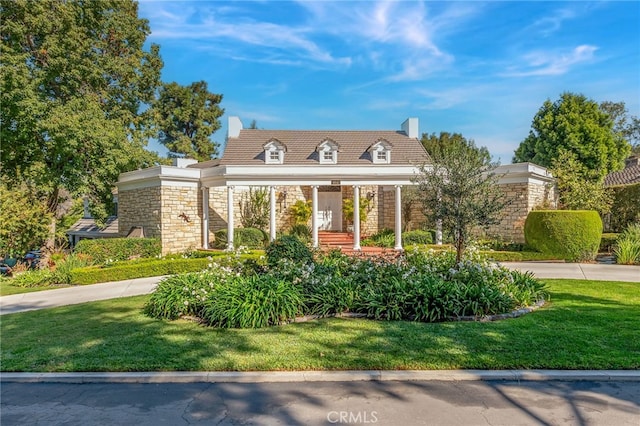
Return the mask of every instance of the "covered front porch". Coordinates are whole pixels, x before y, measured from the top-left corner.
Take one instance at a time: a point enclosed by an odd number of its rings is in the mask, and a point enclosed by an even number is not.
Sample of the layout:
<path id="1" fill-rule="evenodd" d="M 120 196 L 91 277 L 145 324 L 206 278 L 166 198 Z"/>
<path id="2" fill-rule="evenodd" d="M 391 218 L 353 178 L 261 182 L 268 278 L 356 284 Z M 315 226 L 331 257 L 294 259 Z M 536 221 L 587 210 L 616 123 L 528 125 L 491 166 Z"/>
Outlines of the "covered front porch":
<path id="1" fill-rule="evenodd" d="M 311 239 L 313 247 L 320 247 L 322 236 L 326 236 L 326 231 L 349 232 L 352 237 L 350 250 L 361 251 L 360 241 L 364 231 L 360 218 L 361 199 L 365 198 L 371 202 L 376 201 L 375 207 L 380 215 L 382 197 L 387 201 L 385 214 L 392 224 L 395 235 L 394 250 L 402 250 L 402 188 L 413 184 L 412 180 L 418 171 L 416 167 L 410 166 L 348 167 L 335 166 L 315 167 L 253 167 L 213 165 L 208 168 L 204 163 L 201 167 L 202 215 L 202 248 L 210 248 L 209 232 L 212 210 L 210 200 L 211 189 L 222 190 L 226 196 L 226 202 L 223 209 L 226 213 L 227 241 L 227 249 L 234 249 L 234 230 L 236 226 L 234 194 L 241 189 L 256 187 L 267 188 L 269 197 L 269 238 L 272 242 L 276 237 L 283 210 L 282 201 L 287 199 L 287 188 L 304 188 L 304 198 L 311 204 Z M 343 214 L 343 199 L 351 199 L 353 207 L 353 219 L 348 225 Z M 383 221 L 381 217 L 375 227 L 376 232 L 382 228 Z"/>

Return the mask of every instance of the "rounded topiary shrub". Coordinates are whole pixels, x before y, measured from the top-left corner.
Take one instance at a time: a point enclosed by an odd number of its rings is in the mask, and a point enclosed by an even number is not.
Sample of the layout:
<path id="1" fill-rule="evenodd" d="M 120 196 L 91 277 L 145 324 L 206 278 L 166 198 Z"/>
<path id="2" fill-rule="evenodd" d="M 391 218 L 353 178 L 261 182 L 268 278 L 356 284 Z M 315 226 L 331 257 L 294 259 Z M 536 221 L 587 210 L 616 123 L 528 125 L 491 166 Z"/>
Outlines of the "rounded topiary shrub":
<path id="1" fill-rule="evenodd" d="M 287 259 L 301 263 L 311 263 L 313 260 L 313 253 L 307 245 L 294 235 L 285 235 L 278 238 L 268 245 L 265 250 L 265 254 L 267 259 L 267 263 L 271 266 L 276 266 L 280 259 Z"/>
<path id="2" fill-rule="evenodd" d="M 597 254 L 603 229 L 602 220 L 596 211 L 541 210 L 530 212 L 526 219 L 524 228 L 526 243 L 534 249 L 543 253 L 547 253 L 572 262 L 588 260 L 593 260 Z"/>

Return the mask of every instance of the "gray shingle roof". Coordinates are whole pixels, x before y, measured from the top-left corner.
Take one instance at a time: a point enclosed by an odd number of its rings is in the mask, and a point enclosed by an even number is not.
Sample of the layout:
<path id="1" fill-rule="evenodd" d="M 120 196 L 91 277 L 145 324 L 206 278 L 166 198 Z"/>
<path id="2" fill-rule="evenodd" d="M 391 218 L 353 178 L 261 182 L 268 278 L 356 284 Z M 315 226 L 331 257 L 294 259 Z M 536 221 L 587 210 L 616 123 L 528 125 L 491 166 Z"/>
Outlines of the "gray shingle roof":
<path id="1" fill-rule="evenodd" d="M 110 235 L 117 236 L 118 232 L 118 219 L 114 215 L 106 219 L 104 228 L 97 227 L 98 226 L 93 218 L 82 218 L 72 225 L 67 232 L 67 234 L 79 235 L 81 236 L 85 235 L 94 236 L 108 236 Z"/>
<path id="2" fill-rule="evenodd" d="M 428 155 L 419 141 L 414 138 L 409 138 L 403 131 L 346 131 L 324 130 L 282 130 L 242 129 L 238 138 L 229 138 L 220 165 L 265 165 L 263 145 L 270 140 L 275 138 L 288 147 L 284 157 L 284 165 L 319 165 L 318 154 L 315 149 L 320 143 L 327 139 L 334 141 L 339 145 L 338 160 L 337 165 L 373 165 L 368 148 L 378 140 L 383 139 L 391 143 L 391 165 L 407 165 L 420 164 L 429 160 Z"/>
<path id="3" fill-rule="evenodd" d="M 640 183 L 640 165 L 633 165 L 626 168 L 622 170 L 608 174 L 605 178 L 605 186 L 623 185 L 627 185 L 636 183 Z"/>

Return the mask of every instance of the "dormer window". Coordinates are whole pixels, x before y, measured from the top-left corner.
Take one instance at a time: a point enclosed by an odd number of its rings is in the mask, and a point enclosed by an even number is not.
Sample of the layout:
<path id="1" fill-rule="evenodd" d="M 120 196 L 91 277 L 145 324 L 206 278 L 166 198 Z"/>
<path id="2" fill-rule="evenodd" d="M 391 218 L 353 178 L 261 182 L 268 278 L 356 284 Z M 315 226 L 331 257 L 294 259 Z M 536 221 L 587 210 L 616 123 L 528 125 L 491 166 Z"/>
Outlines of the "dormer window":
<path id="1" fill-rule="evenodd" d="M 384 139 L 380 139 L 370 146 L 368 150 L 371 154 L 372 162 L 375 164 L 390 164 L 391 160 L 391 150 L 392 146 L 391 143 Z"/>
<path id="2" fill-rule="evenodd" d="M 384 163 L 388 163 L 388 152 L 385 150 L 377 150 L 376 153 L 376 160 L 378 160 L 374 162 Z"/>
<path id="3" fill-rule="evenodd" d="M 283 164 L 284 160 L 284 155 L 286 151 L 286 146 L 278 140 L 274 138 L 275 139 L 271 139 L 265 144 L 263 146 L 265 157 L 265 164 Z"/>
<path id="4" fill-rule="evenodd" d="M 326 139 L 316 147 L 316 151 L 318 152 L 319 156 L 319 164 L 337 164 L 338 160 L 339 145 L 331 139 Z"/>

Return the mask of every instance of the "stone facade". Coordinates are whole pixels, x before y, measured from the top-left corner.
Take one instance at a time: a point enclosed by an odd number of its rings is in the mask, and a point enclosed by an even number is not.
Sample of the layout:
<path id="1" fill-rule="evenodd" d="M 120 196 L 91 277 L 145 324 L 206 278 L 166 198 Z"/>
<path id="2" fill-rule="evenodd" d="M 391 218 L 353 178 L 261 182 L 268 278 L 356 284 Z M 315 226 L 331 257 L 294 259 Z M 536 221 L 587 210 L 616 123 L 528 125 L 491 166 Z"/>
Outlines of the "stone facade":
<path id="1" fill-rule="evenodd" d="M 531 182 L 527 183 L 514 183 L 502 184 L 501 187 L 510 203 L 505 207 L 499 224 L 490 226 L 485 232 L 486 236 L 490 238 L 496 238 L 507 242 L 524 243 L 524 224 L 529 212 L 535 209 L 543 206 L 555 208 L 555 192 L 554 187 L 542 182 Z"/>
<path id="2" fill-rule="evenodd" d="M 156 186 L 129 190 L 120 190 L 119 195 L 119 235 L 126 236 L 133 226 L 142 226 L 146 237 L 157 237 L 162 240 L 163 254 L 202 247 L 202 197 L 198 187 Z M 511 183 L 501 185 L 507 198 L 512 201 L 504 210 L 500 223 L 482 231 L 487 237 L 516 242 L 524 242 L 524 222 L 529 212 L 540 205 L 553 206 L 556 200 L 553 188 L 543 183 Z M 371 200 L 367 212 L 367 218 L 361 225 L 361 236 L 372 235 L 384 228 L 395 229 L 395 186 L 360 186 L 360 196 Z M 292 224 L 289 208 L 298 200 L 311 200 L 311 186 L 278 186 L 276 190 L 276 228 L 278 232 L 286 231 Z M 227 228 L 228 213 L 226 187 L 209 188 L 209 242 L 213 243 L 216 231 Z M 423 229 L 426 221 L 419 200 L 408 205 L 407 187 L 403 187 L 403 230 Z M 234 222 L 236 227 L 242 227 L 240 206 L 249 189 L 248 187 L 235 187 L 234 192 Z M 353 187 L 344 185 L 341 189 L 343 200 L 353 198 Z M 349 228 L 343 215 L 343 231 Z M 411 209 L 409 214 L 405 213 L 407 206 Z"/>
<path id="3" fill-rule="evenodd" d="M 134 226 L 143 227 L 145 236 L 161 238 L 163 254 L 203 247 L 205 239 L 202 232 L 204 216 L 203 209 L 203 187 L 208 186 L 208 240 L 211 246 L 215 239 L 215 232 L 228 227 L 227 187 L 223 180 L 200 171 L 217 171 L 213 165 L 210 170 L 185 167 L 158 166 L 153 168 L 122 174 L 119 183 L 119 235 L 126 236 Z M 553 179 L 544 168 L 528 163 L 502 166 L 500 184 L 510 202 L 504 211 L 500 223 L 482 231 L 487 237 L 516 242 L 524 242 L 523 223 L 531 210 L 539 206 L 554 208 L 555 196 L 552 185 Z M 396 178 L 382 179 L 374 174 L 370 179 L 367 175 L 357 178 L 361 199 L 369 199 L 365 220 L 360 225 L 360 233 L 362 237 L 373 235 L 383 229 L 395 229 L 396 220 L 402 220 L 402 231 L 433 228 L 422 212 L 423 207 L 420 198 L 411 193 L 415 188 L 406 179 L 402 185 L 402 218 L 395 218 Z M 313 176 L 302 179 L 307 185 L 297 185 L 297 177 L 302 171 L 295 175 L 277 178 L 277 183 L 286 180 L 287 184 L 275 185 L 276 233 L 286 232 L 292 226 L 291 207 L 299 200 L 308 201 L 312 199 L 312 181 L 327 182 L 318 188 L 319 198 L 325 192 L 341 193 L 339 198 L 324 197 L 334 210 L 340 208 L 340 200 L 353 200 L 353 186 L 349 184 L 338 185 L 332 178 L 329 182 Z M 251 188 L 266 188 L 266 204 L 269 205 L 269 177 L 268 173 L 253 180 L 246 177 L 250 170 L 243 170 L 238 182 L 247 182 L 244 186 L 235 184 L 233 193 L 234 221 L 235 228 L 242 227 L 241 205 Z M 348 223 L 342 211 L 342 224 L 333 222 L 333 226 L 348 232 L 352 223 Z M 306 225 L 311 226 L 311 218 Z"/>
<path id="4" fill-rule="evenodd" d="M 149 187 L 119 191 L 119 226 L 119 232 L 120 236 L 126 236 L 133 227 L 143 227 L 145 237 L 161 238 L 162 250 L 163 254 L 199 248 L 202 244 L 201 235 L 202 224 L 201 219 L 201 198 L 196 187 L 162 186 Z"/>
<path id="5" fill-rule="evenodd" d="M 379 186 L 363 185 L 359 187 L 360 195 L 360 199 L 369 199 L 369 204 L 366 210 L 366 219 L 360 223 L 360 234 L 364 237 L 372 235 L 378 232 L 378 226 L 380 213 L 382 209 L 379 194 Z M 345 199 L 353 199 L 354 195 L 352 186 L 342 186 L 342 194 L 343 204 Z M 352 224 L 347 221 L 345 216 L 343 214 L 342 221 L 342 227 L 344 231 L 349 230 Z"/>
<path id="6" fill-rule="evenodd" d="M 144 235 L 148 237 L 161 238 L 161 227 L 161 187 L 157 186 L 127 190 L 120 189 L 118 195 L 118 232 L 120 236 L 125 236 L 131 231 L 132 227 L 139 226 L 143 227 Z"/>
<path id="7" fill-rule="evenodd" d="M 162 239 L 163 254 L 171 252 L 179 252 L 202 247 L 202 198 L 197 187 L 184 187 L 162 186 L 162 206 L 161 210 L 162 224 L 161 241 Z"/>

